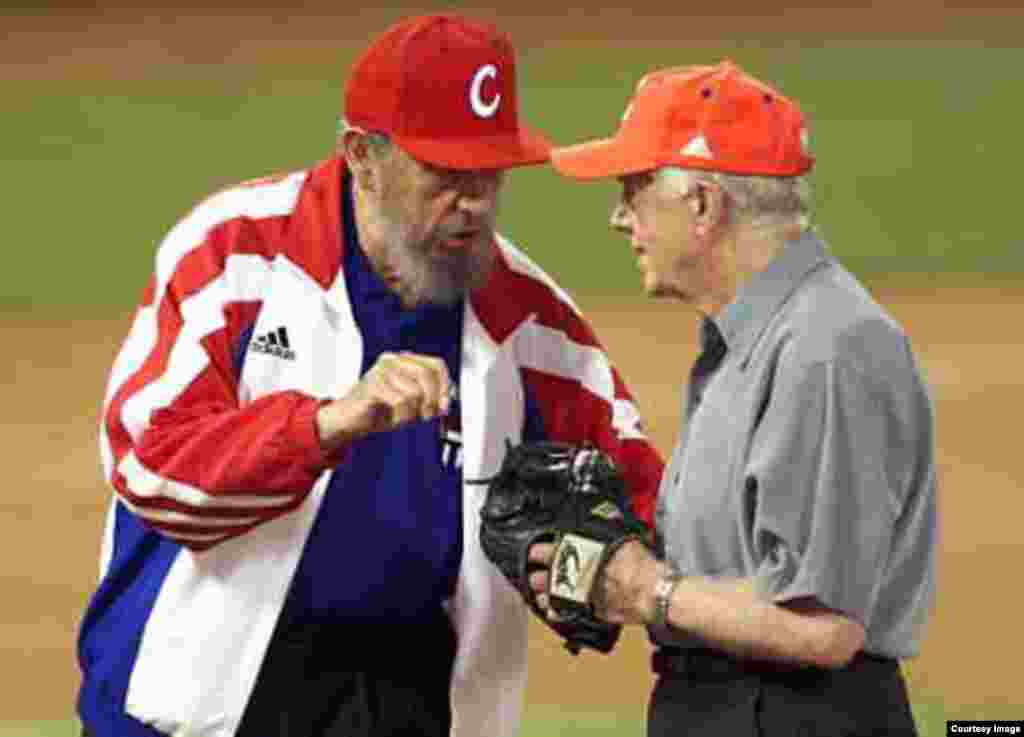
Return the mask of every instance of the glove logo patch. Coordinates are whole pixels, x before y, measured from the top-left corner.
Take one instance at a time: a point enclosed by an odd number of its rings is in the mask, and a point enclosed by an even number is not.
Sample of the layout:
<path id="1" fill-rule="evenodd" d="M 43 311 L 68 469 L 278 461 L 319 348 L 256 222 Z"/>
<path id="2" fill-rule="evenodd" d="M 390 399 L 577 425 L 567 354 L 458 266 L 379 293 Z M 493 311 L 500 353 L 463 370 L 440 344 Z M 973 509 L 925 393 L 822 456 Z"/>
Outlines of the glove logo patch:
<path id="1" fill-rule="evenodd" d="M 573 544 L 569 543 L 562 548 L 557 561 L 555 587 L 566 587 L 571 590 L 575 590 L 581 564 L 578 550 Z"/>
<path id="2" fill-rule="evenodd" d="M 615 504 L 609 501 L 605 501 L 600 504 L 591 510 L 591 515 L 597 517 L 607 520 L 623 519 L 623 514 Z"/>
<path id="3" fill-rule="evenodd" d="M 550 587 L 550 594 L 584 605 L 588 603 L 595 571 L 604 547 L 601 543 L 572 534 L 565 534 L 557 547 L 552 568 L 553 581 Z"/>

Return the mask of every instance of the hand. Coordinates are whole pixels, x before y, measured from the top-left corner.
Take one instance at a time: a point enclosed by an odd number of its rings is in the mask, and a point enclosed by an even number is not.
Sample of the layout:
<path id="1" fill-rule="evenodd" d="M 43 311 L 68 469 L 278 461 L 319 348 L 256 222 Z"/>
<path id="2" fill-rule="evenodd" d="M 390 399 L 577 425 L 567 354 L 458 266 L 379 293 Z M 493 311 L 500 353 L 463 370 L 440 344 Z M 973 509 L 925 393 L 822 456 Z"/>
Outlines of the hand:
<path id="1" fill-rule="evenodd" d="M 609 558 L 627 541 L 645 539 L 649 531 L 643 523 L 632 515 L 628 505 L 626 482 L 612 459 L 593 445 L 542 441 L 508 446 L 498 472 L 484 482 L 489 487 L 480 512 L 479 542 L 484 553 L 522 598 L 528 609 L 561 638 L 567 650 L 576 655 L 585 648 L 607 654 L 613 650 L 621 633 L 621 625 L 608 623 L 597 615 L 595 580 L 600 580 Z M 542 573 L 533 576 L 539 562 Z M 538 541 L 557 545 L 536 545 Z"/>
<path id="2" fill-rule="evenodd" d="M 543 570 L 536 570 L 529 574 L 529 586 L 537 595 L 538 606 L 545 611 L 550 619 L 556 616 L 555 612 L 549 608 L 549 604 L 547 591 L 551 564 L 552 564 L 556 545 L 549 543 L 536 543 L 530 548 L 528 556 L 531 563 L 543 566 Z"/>
<path id="3" fill-rule="evenodd" d="M 383 353 L 362 379 L 343 397 L 321 407 L 317 415 L 317 425 L 323 447 L 333 449 L 373 433 L 391 431 L 416 421 L 431 419 L 448 411 L 450 381 L 446 365 L 442 359 L 408 352 L 396 353 Z"/>
<path id="4" fill-rule="evenodd" d="M 599 615 L 608 622 L 623 624 L 644 624 L 653 621 L 655 609 L 655 591 L 660 565 L 645 545 L 636 540 L 625 544 L 617 551 L 605 568 L 602 580 L 597 583 L 599 587 Z"/>
<path id="5" fill-rule="evenodd" d="M 612 557 L 605 568 L 601 580 L 594 582 L 598 589 L 597 602 L 597 613 L 604 621 L 615 624 L 642 624 L 652 621 L 654 612 L 654 593 L 660 565 L 645 545 L 638 541 L 625 543 Z M 552 616 L 553 612 L 549 609 L 547 591 L 550 566 L 556 549 L 553 544 L 538 543 L 531 547 L 529 555 L 530 562 L 543 566 L 545 570 L 537 570 L 530 574 L 530 587 L 537 595 L 538 604 Z"/>

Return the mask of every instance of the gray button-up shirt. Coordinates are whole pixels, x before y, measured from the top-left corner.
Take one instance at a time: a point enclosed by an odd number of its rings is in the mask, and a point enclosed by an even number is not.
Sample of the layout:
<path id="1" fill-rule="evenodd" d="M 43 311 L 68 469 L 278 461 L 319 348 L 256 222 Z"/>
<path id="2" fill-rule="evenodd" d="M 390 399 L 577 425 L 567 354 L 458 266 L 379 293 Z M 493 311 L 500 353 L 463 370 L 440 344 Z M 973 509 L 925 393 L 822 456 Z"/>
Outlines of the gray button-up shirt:
<path id="1" fill-rule="evenodd" d="M 900 659 L 917 654 L 924 623 L 934 595 L 937 523 L 932 406 L 906 336 L 897 323 L 831 255 L 812 232 L 789 244 L 767 270 L 754 276 L 714 321 L 728 346 L 725 358 L 704 387 L 699 405 L 687 396 L 684 426 L 661 484 L 655 520 L 669 560 L 685 575 L 750 578 L 762 596 L 778 603 L 809 596 L 861 623 L 867 631 L 866 651 Z M 698 644 L 676 630 L 651 632 L 656 641 L 686 646 Z"/>

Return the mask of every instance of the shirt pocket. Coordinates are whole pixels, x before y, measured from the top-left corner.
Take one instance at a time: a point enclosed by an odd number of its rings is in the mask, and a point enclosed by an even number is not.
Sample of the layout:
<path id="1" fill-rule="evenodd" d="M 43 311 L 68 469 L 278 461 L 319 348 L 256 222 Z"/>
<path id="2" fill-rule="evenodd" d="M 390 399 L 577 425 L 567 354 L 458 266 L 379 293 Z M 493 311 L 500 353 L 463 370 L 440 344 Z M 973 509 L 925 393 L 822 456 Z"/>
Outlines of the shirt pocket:
<path id="1" fill-rule="evenodd" d="M 691 416 L 686 445 L 680 458 L 681 484 L 687 492 L 703 497 L 710 493 L 720 496 L 733 487 L 739 470 L 748 413 L 745 409 L 744 390 L 739 371 L 722 371 L 706 389 L 703 400 Z"/>
<path id="2" fill-rule="evenodd" d="M 678 467 L 678 480 L 674 485 L 675 502 L 673 506 L 678 528 L 686 542 L 680 544 L 678 552 L 686 559 L 691 557 L 702 573 L 736 571 L 742 566 L 742 543 L 738 523 L 741 513 L 743 457 L 746 445 L 747 421 L 743 375 L 737 371 L 716 376 L 714 381 L 707 389 L 703 401 L 693 414 Z"/>

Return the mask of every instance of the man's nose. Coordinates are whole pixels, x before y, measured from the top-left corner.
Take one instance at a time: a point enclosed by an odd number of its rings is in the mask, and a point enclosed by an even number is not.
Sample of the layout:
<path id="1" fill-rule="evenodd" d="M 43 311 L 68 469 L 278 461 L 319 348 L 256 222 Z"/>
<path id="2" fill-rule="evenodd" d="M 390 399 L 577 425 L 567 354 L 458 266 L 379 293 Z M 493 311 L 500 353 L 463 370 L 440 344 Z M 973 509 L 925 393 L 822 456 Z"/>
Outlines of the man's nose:
<path id="1" fill-rule="evenodd" d="M 625 234 L 630 234 L 632 230 L 628 208 L 620 202 L 613 210 L 611 214 L 609 224 L 612 229 Z"/>
<path id="2" fill-rule="evenodd" d="M 501 181 L 501 173 L 497 171 L 482 171 L 478 172 L 468 172 L 460 181 L 458 207 L 473 216 L 479 216 L 486 215 L 494 206 Z"/>

